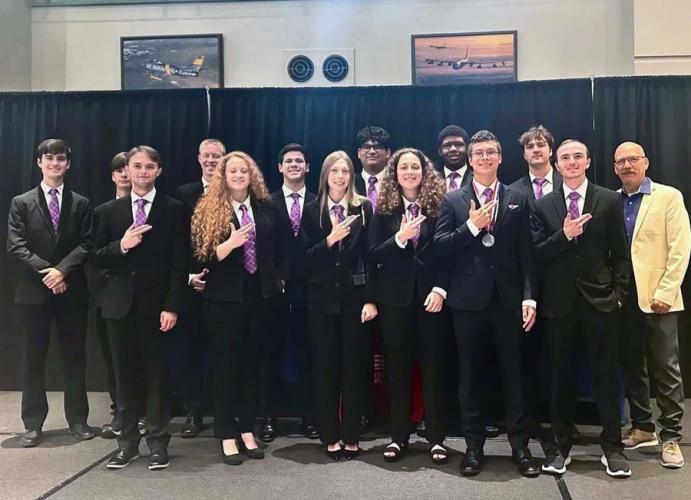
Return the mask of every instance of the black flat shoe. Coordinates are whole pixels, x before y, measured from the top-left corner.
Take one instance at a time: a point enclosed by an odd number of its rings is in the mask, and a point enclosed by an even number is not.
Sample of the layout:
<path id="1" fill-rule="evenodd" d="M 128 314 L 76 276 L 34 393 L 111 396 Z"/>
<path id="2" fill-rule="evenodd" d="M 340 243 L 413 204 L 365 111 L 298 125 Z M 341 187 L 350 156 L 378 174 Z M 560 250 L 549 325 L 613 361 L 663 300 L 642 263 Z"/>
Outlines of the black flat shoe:
<path id="1" fill-rule="evenodd" d="M 517 467 L 520 474 L 526 477 L 535 477 L 539 476 L 540 472 L 538 467 L 535 463 L 531 453 L 527 447 L 522 449 L 514 450 L 512 454 L 513 455 L 513 459 Z"/>
<path id="2" fill-rule="evenodd" d="M 259 447 L 252 449 L 248 449 L 246 444 L 240 435 L 236 440 L 237 444 L 238 444 L 238 448 L 242 454 L 251 459 L 263 459 L 265 456 L 264 450 Z"/>
<path id="3" fill-rule="evenodd" d="M 162 448 L 153 448 L 150 453 L 148 465 L 148 469 L 153 471 L 167 468 L 169 465 L 169 457 L 166 449 Z"/>
<path id="4" fill-rule="evenodd" d="M 350 450 L 346 448 L 342 448 L 342 455 L 344 460 L 346 461 L 350 461 L 358 457 L 360 453 L 361 450 L 358 446 L 358 448 L 354 450 Z"/>
<path id="5" fill-rule="evenodd" d="M 274 418 L 266 418 L 265 422 L 261 427 L 258 433 L 258 436 L 260 440 L 266 443 L 270 443 L 275 439 L 277 435 L 276 431 L 274 427 Z"/>
<path id="6" fill-rule="evenodd" d="M 399 443 L 393 442 L 386 446 L 384 453 L 384 459 L 388 462 L 395 462 L 399 460 L 403 456 L 407 450 L 408 444 L 406 443 Z"/>
<path id="7" fill-rule="evenodd" d="M 240 453 L 239 451 L 230 455 L 226 455 L 223 446 L 223 440 L 220 440 L 221 454 L 222 460 L 225 464 L 234 466 L 242 464 L 245 460 L 245 456 Z"/>
<path id="8" fill-rule="evenodd" d="M 484 457 L 482 449 L 474 447 L 469 447 L 460 465 L 460 471 L 463 476 L 474 476 L 480 473 L 482 469 L 482 464 Z"/>
<path id="9" fill-rule="evenodd" d="M 328 458 L 335 461 L 340 461 L 343 456 L 343 449 L 340 448 L 335 450 L 328 450 L 328 447 L 325 451 Z"/>
<path id="10" fill-rule="evenodd" d="M 19 440 L 21 446 L 26 448 L 33 447 L 37 446 L 42 440 L 42 429 L 35 429 L 33 430 L 29 430 L 20 436 Z"/>

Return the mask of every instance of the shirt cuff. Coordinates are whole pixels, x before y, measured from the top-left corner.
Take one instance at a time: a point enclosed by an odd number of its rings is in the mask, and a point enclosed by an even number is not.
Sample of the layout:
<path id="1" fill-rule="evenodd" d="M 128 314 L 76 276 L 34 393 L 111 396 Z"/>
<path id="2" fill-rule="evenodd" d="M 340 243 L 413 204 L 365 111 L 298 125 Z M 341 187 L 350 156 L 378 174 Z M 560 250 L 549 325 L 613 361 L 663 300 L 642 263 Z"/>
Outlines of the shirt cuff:
<path id="1" fill-rule="evenodd" d="M 407 243 L 407 241 L 405 242 L 401 242 L 398 237 L 398 233 L 397 232 L 394 236 L 395 241 L 398 246 L 403 249 L 406 247 Z"/>
<path id="2" fill-rule="evenodd" d="M 435 292 L 439 294 L 445 301 L 447 298 L 447 291 L 439 287 L 433 287 L 431 291 L 431 292 Z"/>
<path id="3" fill-rule="evenodd" d="M 537 304 L 536 300 L 528 299 L 522 301 L 522 306 L 530 306 L 537 310 Z"/>
<path id="4" fill-rule="evenodd" d="M 128 249 L 124 249 L 121 243 L 120 245 L 120 251 L 122 255 L 123 253 L 123 255 L 128 253 Z"/>
<path id="5" fill-rule="evenodd" d="M 189 273 L 188 276 L 188 286 L 191 286 L 191 282 L 192 278 L 194 275 L 193 273 Z"/>
<path id="6" fill-rule="evenodd" d="M 480 230 L 469 218 L 466 222 L 467 225 L 473 236 L 477 236 L 480 232 Z"/>

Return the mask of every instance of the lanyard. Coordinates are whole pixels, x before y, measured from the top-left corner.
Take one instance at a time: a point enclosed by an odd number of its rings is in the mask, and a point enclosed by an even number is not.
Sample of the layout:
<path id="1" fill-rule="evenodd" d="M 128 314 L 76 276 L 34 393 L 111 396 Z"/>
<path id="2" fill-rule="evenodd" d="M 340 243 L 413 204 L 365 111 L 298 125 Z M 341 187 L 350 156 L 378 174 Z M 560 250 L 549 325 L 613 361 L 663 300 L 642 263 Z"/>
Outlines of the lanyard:
<path id="1" fill-rule="evenodd" d="M 489 233 L 493 230 L 495 225 L 498 212 L 498 202 L 494 207 L 492 212 L 491 219 L 485 228 Z M 493 190 L 493 197 L 491 201 L 498 200 L 498 179 L 496 179 L 491 187 L 489 188 Z M 478 193 L 475 184 L 477 183 L 473 181 L 473 189 L 475 193 L 478 200 L 480 200 L 481 194 L 484 198 L 484 193 Z"/>

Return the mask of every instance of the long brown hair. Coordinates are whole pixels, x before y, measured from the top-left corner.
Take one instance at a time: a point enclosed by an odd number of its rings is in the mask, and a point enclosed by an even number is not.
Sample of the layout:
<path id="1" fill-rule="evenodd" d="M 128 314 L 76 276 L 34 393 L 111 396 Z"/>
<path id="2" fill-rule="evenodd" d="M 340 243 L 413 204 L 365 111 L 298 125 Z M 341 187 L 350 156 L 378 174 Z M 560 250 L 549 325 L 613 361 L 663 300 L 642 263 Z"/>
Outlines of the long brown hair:
<path id="1" fill-rule="evenodd" d="M 226 169 L 228 161 L 233 158 L 240 158 L 248 166 L 250 179 L 248 191 L 252 200 L 257 203 L 262 203 L 268 199 L 270 195 L 261 172 L 255 161 L 246 153 L 239 151 L 232 151 L 223 157 L 222 161 L 215 171 L 205 195 L 201 197 L 195 208 L 191 224 L 191 239 L 194 255 L 198 260 L 207 261 L 212 259 L 217 246 L 227 239 L 231 231 L 230 223 L 233 213 L 231 193 L 226 180 Z"/>
<path id="2" fill-rule="evenodd" d="M 442 198 L 446 191 L 445 181 L 435 169 L 433 164 L 420 150 L 412 148 L 402 148 L 393 153 L 386 166 L 386 172 L 378 196 L 377 213 L 384 214 L 391 214 L 397 210 L 402 210 L 402 200 L 403 192 L 397 178 L 397 167 L 401 157 L 405 154 L 409 153 L 414 155 L 419 159 L 422 166 L 422 179 L 418 191 L 417 202 L 426 216 L 433 217 L 437 216 Z"/>
<path id="3" fill-rule="evenodd" d="M 350 177 L 348 185 L 345 192 L 344 199 L 348 207 L 353 206 L 361 206 L 363 198 L 355 193 L 354 183 L 355 177 L 353 162 L 345 151 L 338 150 L 331 153 L 324 159 L 320 174 L 318 196 L 320 211 L 320 224 L 321 222 L 321 215 L 327 211 L 329 194 L 328 179 L 329 170 L 338 160 L 344 160 L 348 167 Z"/>

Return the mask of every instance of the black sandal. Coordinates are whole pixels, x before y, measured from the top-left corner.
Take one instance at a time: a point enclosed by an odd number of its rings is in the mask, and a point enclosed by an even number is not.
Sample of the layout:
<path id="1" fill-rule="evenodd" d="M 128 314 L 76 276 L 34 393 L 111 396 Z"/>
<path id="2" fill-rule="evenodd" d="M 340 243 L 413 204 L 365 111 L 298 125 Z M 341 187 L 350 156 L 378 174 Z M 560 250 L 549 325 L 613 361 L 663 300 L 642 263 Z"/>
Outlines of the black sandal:
<path id="1" fill-rule="evenodd" d="M 441 444 L 434 444 L 430 449 L 430 455 L 432 462 L 436 465 L 442 465 L 447 463 L 448 459 L 448 450 Z"/>
<path id="2" fill-rule="evenodd" d="M 391 442 L 390 444 L 385 447 L 384 454 L 384 459 L 389 462 L 395 462 L 399 460 L 407 450 L 407 444 L 400 444 L 395 442 Z"/>

